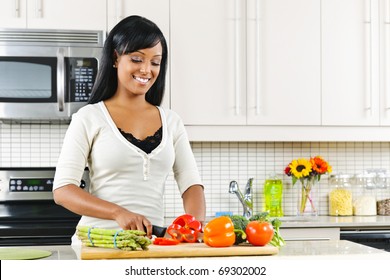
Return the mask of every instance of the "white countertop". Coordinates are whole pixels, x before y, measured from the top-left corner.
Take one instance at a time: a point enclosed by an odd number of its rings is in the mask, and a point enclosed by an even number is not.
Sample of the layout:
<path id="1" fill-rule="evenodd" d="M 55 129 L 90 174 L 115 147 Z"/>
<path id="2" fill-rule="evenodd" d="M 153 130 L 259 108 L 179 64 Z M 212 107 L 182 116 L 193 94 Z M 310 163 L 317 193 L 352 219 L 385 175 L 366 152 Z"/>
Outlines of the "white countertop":
<path id="1" fill-rule="evenodd" d="M 341 240 L 339 241 L 288 241 L 285 246 L 281 248 L 278 254 L 270 256 L 263 256 L 247 257 L 250 258 L 312 258 L 319 258 L 326 257 L 348 259 L 359 258 L 390 259 L 390 253 L 373 248 L 348 241 Z M 81 247 L 63 246 L 25 246 L 22 248 L 27 248 L 51 251 L 52 255 L 46 258 L 40 260 L 77 260 L 81 251 Z M 242 257 L 234 257 L 237 258 L 244 258 Z"/>

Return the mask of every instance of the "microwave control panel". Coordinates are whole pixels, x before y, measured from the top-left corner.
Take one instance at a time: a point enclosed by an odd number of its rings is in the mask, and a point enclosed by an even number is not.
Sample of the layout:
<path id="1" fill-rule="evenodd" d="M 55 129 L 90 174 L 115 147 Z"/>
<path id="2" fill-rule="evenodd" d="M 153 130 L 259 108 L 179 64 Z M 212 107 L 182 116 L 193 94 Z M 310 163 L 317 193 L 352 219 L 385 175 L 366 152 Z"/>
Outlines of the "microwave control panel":
<path id="1" fill-rule="evenodd" d="M 70 102 L 87 102 L 90 96 L 92 89 L 94 83 L 96 78 L 98 67 L 98 63 L 96 58 L 68 58 L 69 71 L 70 93 Z"/>

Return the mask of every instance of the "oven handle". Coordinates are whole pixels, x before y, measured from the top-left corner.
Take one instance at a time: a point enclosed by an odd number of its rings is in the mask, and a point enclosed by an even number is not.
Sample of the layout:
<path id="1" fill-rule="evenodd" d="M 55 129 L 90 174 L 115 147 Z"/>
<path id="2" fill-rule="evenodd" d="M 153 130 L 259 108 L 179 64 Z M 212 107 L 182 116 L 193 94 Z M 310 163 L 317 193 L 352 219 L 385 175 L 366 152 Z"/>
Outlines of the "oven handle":
<path id="1" fill-rule="evenodd" d="M 64 106 L 65 86 L 65 51 L 63 48 L 59 48 L 57 52 L 57 91 L 58 109 L 60 112 L 64 111 Z"/>

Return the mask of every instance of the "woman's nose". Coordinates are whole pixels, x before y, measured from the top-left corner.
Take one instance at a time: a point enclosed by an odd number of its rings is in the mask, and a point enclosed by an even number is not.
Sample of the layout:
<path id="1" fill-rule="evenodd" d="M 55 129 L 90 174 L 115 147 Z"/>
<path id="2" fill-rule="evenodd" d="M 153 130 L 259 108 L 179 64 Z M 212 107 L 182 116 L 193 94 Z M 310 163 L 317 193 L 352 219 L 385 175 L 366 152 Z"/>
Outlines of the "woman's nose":
<path id="1" fill-rule="evenodd" d="M 146 74 L 150 73 L 150 65 L 146 63 L 145 62 L 142 66 L 141 64 L 140 73 L 142 74 Z"/>

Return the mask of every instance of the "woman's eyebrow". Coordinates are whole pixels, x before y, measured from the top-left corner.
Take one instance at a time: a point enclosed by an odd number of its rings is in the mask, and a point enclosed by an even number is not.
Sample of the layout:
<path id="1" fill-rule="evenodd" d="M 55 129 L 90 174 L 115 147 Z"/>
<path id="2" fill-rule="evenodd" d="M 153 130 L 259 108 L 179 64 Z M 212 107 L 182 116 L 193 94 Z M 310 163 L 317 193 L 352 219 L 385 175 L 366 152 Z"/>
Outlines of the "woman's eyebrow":
<path id="1" fill-rule="evenodd" d="M 135 53 L 137 52 L 143 54 L 141 55 L 145 55 L 145 53 L 139 50 L 132 52 Z M 154 55 L 154 57 L 158 56 L 162 56 L 162 54 L 158 54 Z"/>

